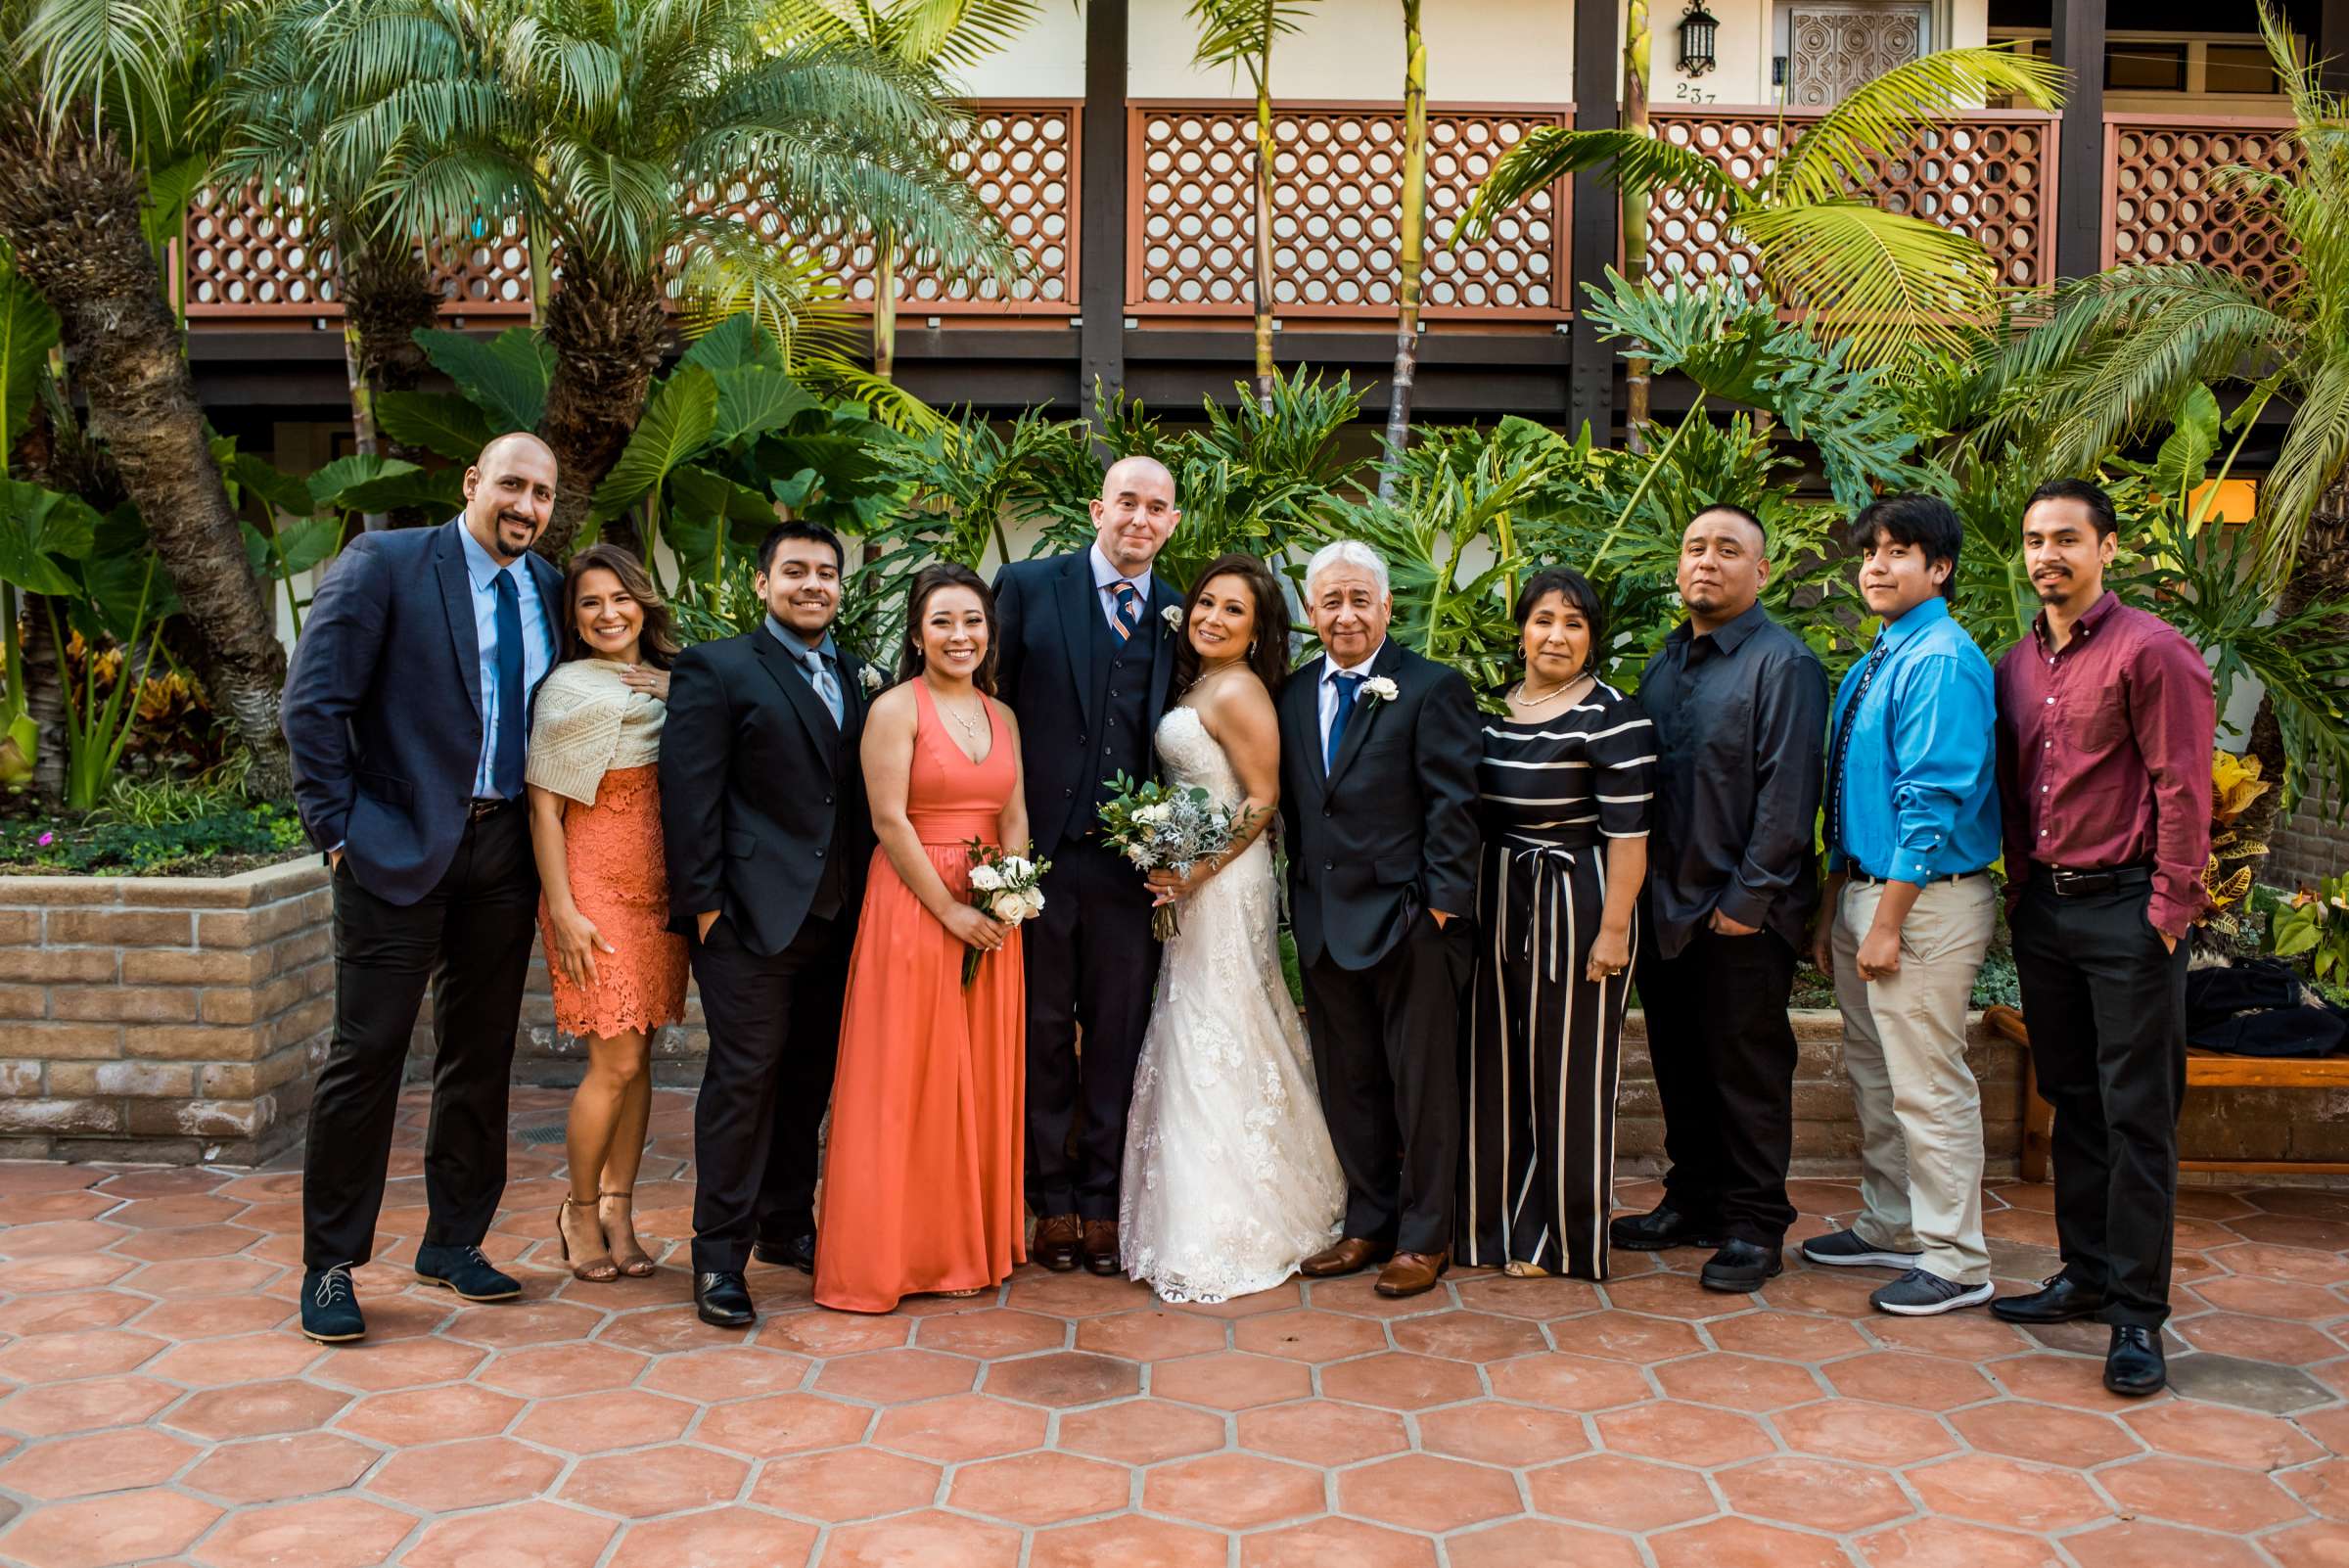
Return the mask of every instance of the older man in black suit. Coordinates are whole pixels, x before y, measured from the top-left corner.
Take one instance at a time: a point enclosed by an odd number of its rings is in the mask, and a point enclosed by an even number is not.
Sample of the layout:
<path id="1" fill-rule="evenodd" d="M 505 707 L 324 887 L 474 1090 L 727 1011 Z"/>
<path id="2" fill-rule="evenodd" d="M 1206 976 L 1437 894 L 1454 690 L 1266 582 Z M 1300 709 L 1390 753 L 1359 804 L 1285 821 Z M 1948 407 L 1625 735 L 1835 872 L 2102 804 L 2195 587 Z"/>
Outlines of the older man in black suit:
<path id="1" fill-rule="evenodd" d="M 304 1161 L 302 1331 L 317 1341 L 357 1340 L 366 1330 L 349 1273 L 372 1253 L 407 1047 L 428 980 L 433 985 L 437 1050 L 424 1170 L 428 1219 L 414 1272 L 472 1301 L 510 1300 L 521 1288 L 480 1250 L 505 1187 L 508 1083 L 540 890 L 522 807 L 530 703 L 562 647 L 561 574 L 530 550 L 550 516 L 558 471 L 550 448 L 519 432 L 490 441 L 464 475 L 465 513 L 438 529 L 362 533 L 326 574 L 293 659 L 281 711 L 302 823 L 332 863 L 338 995 L 332 1047 L 313 1093 Z"/>
<path id="2" fill-rule="evenodd" d="M 1404 1298 L 1432 1289 L 1450 1262 L 1460 1120 L 1456 1050 L 1460 998 L 1475 962 L 1467 916 L 1474 906 L 1480 834 L 1474 815 L 1480 720 L 1466 680 L 1386 636 L 1394 606 L 1385 563 L 1368 545 L 1347 539 L 1322 547 L 1308 564 L 1304 604 L 1325 653 L 1298 670 L 1281 692 L 1281 807 L 1288 844 L 1291 907 L 1319 1095 L 1349 1189 L 1341 1241 L 1301 1265 L 1307 1276 L 1338 1276 L 1383 1261 L 1377 1293 Z"/>

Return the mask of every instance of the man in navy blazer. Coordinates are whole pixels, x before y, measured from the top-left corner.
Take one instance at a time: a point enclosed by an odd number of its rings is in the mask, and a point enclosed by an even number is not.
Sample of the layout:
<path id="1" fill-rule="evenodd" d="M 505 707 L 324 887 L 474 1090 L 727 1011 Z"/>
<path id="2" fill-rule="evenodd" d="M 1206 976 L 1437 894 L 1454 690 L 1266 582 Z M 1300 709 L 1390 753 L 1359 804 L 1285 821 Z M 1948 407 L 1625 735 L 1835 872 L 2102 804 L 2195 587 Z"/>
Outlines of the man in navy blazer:
<path id="1" fill-rule="evenodd" d="M 476 1302 L 514 1298 L 521 1288 L 480 1251 L 505 1186 L 508 1083 L 540 890 L 523 802 L 530 703 L 567 642 L 559 572 L 530 550 L 550 517 L 558 474 L 554 453 L 534 436 L 516 432 L 490 441 L 464 476 L 465 512 L 438 529 L 366 532 L 345 548 L 324 578 L 293 656 L 281 711 L 303 826 L 332 864 L 338 999 L 331 1052 L 315 1085 L 304 1154 L 302 1332 L 319 1341 L 357 1340 L 365 1331 L 349 1273 L 373 1252 L 405 1058 L 425 987 L 432 982 L 437 1048 L 424 1172 L 428 1216 L 415 1274 Z"/>

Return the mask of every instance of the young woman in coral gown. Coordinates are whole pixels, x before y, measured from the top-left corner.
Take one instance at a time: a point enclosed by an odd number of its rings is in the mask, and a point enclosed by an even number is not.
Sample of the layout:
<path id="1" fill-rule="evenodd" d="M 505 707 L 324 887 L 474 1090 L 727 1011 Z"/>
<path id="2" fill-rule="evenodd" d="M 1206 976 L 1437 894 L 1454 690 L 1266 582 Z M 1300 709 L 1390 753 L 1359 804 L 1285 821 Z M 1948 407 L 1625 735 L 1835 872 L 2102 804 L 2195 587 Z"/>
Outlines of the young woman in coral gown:
<path id="1" fill-rule="evenodd" d="M 965 567 L 925 567 L 913 581 L 898 683 L 874 701 L 863 731 L 862 760 L 877 840 L 849 978 L 818 1221 L 814 1299 L 829 1309 L 885 1314 L 911 1293 L 969 1294 L 1001 1282 L 1025 1257 L 1022 1150 L 1025 996 L 1019 934 L 966 902 L 970 840 L 1024 853 L 1028 843 L 1018 734 L 1011 711 L 993 698 L 993 607 L 987 585 Z M 972 985 L 961 985 L 965 951 L 982 952 Z"/>

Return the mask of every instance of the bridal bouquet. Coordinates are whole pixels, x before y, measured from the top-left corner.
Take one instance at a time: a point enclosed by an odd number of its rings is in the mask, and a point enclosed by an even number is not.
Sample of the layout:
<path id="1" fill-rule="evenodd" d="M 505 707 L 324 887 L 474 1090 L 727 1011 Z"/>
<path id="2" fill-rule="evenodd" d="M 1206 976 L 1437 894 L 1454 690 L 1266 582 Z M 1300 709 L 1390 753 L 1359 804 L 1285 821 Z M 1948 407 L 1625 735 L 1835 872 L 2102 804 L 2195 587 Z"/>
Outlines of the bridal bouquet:
<path id="1" fill-rule="evenodd" d="M 1099 807 L 1103 839 L 1141 871 L 1166 870 L 1186 876 L 1196 863 L 1226 852 L 1244 826 L 1245 814 L 1239 807 L 1218 808 L 1207 789 L 1134 781 L 1121 772 L 1109 783 L 1114 794 Z M 1175 905 L 1171 902 L 1158 905 L 1153 912 L 1153 934 L 1163 943 L 1179 929 Z"/>
<path id="2" fill-rule="evenodd" d="M 1001 849 L 974 839 L 966 844 L 969 860 L 970 903 L 991 918 L 1013 927 L 1041 912 L 1045 898 L 1038 885 L 1052 863 L 1023 855 L 1006 855 Z M 967 947 L 963 959 L 961 984 L 966 991 L 974 979 L 984 951 L 977 947 Z"/>

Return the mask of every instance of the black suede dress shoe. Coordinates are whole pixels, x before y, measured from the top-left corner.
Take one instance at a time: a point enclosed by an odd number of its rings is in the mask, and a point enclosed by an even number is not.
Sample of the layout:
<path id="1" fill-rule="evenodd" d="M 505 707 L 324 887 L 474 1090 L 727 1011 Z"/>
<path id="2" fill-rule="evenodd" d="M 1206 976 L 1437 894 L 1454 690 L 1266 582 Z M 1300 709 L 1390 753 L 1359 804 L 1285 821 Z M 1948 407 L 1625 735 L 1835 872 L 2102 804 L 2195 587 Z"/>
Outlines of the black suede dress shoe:
<path id="1" fill-rule="evenodd" d="M 300 1296 L 300 1331 L 308 1338 L 323 1343 L 343 1343 L 363 1338 L 366 1324 L 353 1293 L 349 1265 L 339 1265 L 328 1268 L 305 1270 Z"/>
<path id="2" fill-rule="evenodd" d="M 1759 1289 L 1768 1280 L 1783 1271 L 1781 1248 L 1732 1237 L 1725 1240 L 1700 1271 L 1700 1284 L 1706 1289 L 1727 1293 L 1744 1293 Z"/>
<path id="3" fill-rule="evenodd" d="M 696 1274 L 695 1299 L 698 1314 L 703 1321 L 721 1328 L 748 1328 L 756 1322 L 756 1315 L 744 1274 L 738 1271 L 714 1271 Z"/>
<path id="4" fill-rule="evenodd" d="M 520 1283 L 491 1265 L 478 1246 L 423 1245 L 419 1250 L 414 1268 L 418 1280 L 452 1290 L 463 1299 L 472 1302 L 492 1302 L 518 1298 L 523 1294 Z"/>
<path id="5" fill-rule="evenodd" d="M 2142 1398 L 2158 1392 L 2166 1386 L 2166 1363 L 2159 1329 L 2131 1324 L 2113 1326 L 2103 1376 L 2104 1387 L 2118 1395 Z"/>
<path id="6" fill-rule="evenodd" d="M 809 1233 L 784 1241 L 760 1241 L 754 1246 L 753 1255 L 756 1260 L 771 1265 L 795 1268 L 805 1273 L 812 1274 L 815 1267 L 815 1235 Z"/>
<path id="7" fill-rule="evenodd" d="M 2106 1304 L 2102 1294 L 2080 1285 L 2067 1274 L 2060 1272 L 2046 1279 L 2041 1290 L 2018 1296 L 2002 1297 L 1991 1303 L 1991 1313 L 2002 1320 L 2024 1325 L 2058 1323 L 2096 1316 Z"/>
<path id="8" fill-rule="evenodd" d="M 1685 1216 L 1666 1202 L 1645 1214 L 1616 1218 L 1610 1223 L 1609 1232 L 1612 1245 L 1635 1251 L 1654 1251 L 1680 1247 L 1719 1247 L 1723 1240 L 1713 1228 Z"/>

